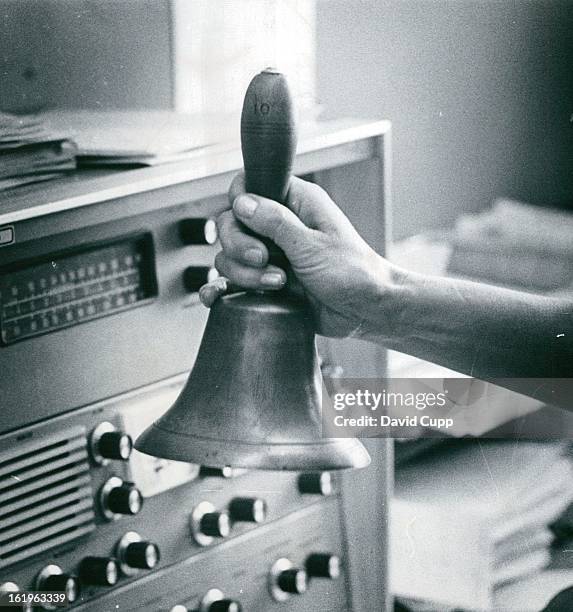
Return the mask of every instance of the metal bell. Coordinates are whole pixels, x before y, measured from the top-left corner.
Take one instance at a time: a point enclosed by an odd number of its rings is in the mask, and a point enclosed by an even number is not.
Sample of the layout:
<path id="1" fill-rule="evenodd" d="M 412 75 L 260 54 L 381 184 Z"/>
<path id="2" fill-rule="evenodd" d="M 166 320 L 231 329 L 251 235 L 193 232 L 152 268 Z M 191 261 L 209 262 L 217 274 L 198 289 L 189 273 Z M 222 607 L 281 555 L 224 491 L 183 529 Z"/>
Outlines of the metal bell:
<path id="1" fill-rule="evenodd" d="M 306 302 L 267 294 L 239 293 L 219 299 L 212 308 L 195 365 L 182 392 L 174 405 L 137 440 L 136 448 L 142 452 L 170 459 L 208 465 L 277 470 L 328 470 L 365 467 L 371 459 L 360 441 L 350 438 L 330 439 L 321 437 L 321 403 L 322 381 L 315 345 L 312 317 Z"/>
<path id="2" fill-rule="evenodd" d="M 312 315 L 308 303 L 284 291 L 277 293 L 241 293 L 219 299 L 212 307 L 196 361 L 185 387 L 176 402 L 165 415 L 143 433 L 136 442 L 136 449 L 151 455 L 215 467 L 225 466 L 277 470 L 324 470 L 365 467 L 371 461 L 367 451 L 358 440 L 348 438 L 330 439 L 321 436 L 321 377 L 316 350 Z M 296 130 L 292 100 L 285 76 L 273 69 L 267 69 L 254 77 L 246 93 L 241 120 L 241 140 L 247 191 L 285 203 L 296 150 Z M 269 250 L 271 262 L 285 269 L 290 267 L 283 252 L 264 238 Z"/>

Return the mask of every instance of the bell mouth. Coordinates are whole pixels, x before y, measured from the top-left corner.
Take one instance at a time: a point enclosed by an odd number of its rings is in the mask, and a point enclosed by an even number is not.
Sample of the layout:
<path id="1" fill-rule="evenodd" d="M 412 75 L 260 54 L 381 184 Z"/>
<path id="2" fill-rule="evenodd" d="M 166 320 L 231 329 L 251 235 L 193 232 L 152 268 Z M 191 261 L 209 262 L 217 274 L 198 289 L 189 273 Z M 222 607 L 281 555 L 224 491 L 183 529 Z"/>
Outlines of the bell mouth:
<path id="1" fill-rule="evenodd" d="M 370 463 L 370 456 L 360 441 L 352 438 L 336 438 L 305 442 L 293 442 L 261 444 L 219 440 L 171 431 L 154 424 L 139 436 L 134 447 L 142 453 L 171 460 L 218 467 L 227 467 L 279 471 L 324 471 L 366 468 Z"/>

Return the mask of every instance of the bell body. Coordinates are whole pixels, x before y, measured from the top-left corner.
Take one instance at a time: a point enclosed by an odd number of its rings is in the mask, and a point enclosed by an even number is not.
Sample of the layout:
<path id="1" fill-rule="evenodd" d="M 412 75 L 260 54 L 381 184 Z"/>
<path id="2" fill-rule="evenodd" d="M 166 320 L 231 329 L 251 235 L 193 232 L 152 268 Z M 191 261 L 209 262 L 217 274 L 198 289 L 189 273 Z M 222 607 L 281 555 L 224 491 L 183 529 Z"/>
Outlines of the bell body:
<path id="1" fill-rule="evenodd" d="M 226 466 L 278 470 L 321 470 L 365 467 L 370 460 L 367 452 L 359 441 L 349 438 L 333 439 L 323 438 L 321 434 L 321 375 L 316 352 L 312 315 L 306 302 L 278 294 L 239 293 L 219 299 L 212 307 L 195 365 L 183 390 L 173 407 L 137 440 L 136 449 L 160 457 L 212 466 Z"/>

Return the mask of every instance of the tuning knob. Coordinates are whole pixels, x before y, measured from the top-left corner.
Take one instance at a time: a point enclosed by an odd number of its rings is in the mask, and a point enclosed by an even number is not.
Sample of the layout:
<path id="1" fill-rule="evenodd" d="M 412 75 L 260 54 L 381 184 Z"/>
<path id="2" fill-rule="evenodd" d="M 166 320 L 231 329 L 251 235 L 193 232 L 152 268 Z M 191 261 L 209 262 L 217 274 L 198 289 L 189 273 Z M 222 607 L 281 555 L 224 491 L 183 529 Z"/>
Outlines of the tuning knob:
<path id="1" fill-rule="evenodd" d="M 301 494 L 310 494 L 328 496 L 333 493 L 333 487 L 331 474 L 328 472 L 319 472 L 315 473 L 304 473 L 299 476 L 298 483 L 298 487 Z"/>
<path id="2" fill-rule="evenodd" d="M 236 522 L 244 522 L 261 523 L 265 521 L 267 508 L 265 501 L 259 498 L 235 498 L 230 503 L 229 508 L 229 512 L 232 520 Z"/>
<path id="3" fill-rule="evenodd" d="M 340 573 L 340 558 L 336 555 L 325 553 L 313 553 L 307 559 L 305 565 L 308 576 L 312 578 L 320 578 L 335 579 L 339 577 Z"/>
<path id="4" fill-rule="evenodd" d="M 199 612 L 241 612 L 242 608 L 241 604 L 234 600 L 225 598 L 224 594 L 218 589 L 211 589 L 203 598 L 200 605 Z"/>
<path id="5" fill-rule="evenodd" d="M 56 565 L 48 565 L 41 570 L 36 580 L 36 591 L 61 593 L 65 594 L 68 603 L 72 603 L 76 601 L 79 595 L 79 583 L 77 577 L 68 573 L 64 573 L 62 569 Z M 50 610 L 57 607 L 51 604 L 43 603 L 43 607 Z"/>
<path id="6" fill-rule="evenodd" d="M 110 422 L 103 422 L 98 425 L 91 434 L 90 443 L 90 448 L 92 457 L 95 462 L 102 465 L 106 464 L 111 460 L 116 460 L 127 461 L 131 455 L 133 444 L 131 437 L 127 434 L 117 430 Z"/>
<path id="7" fill-rule="evenodd" d="M 140 570 L 148 570 L 152 569 L 159 563 L 160 557 L 160 552 L 158 546 L 152 542 L 143 540 L 139 534 L 135 532 L 127 532 L 118 543 L 116 547 L 116 552 L 120 567 L 122 572 L 127 575 L 132 575 L 136 573 Z"/>
<path id="8" fill-rule="evenodd" d="M 218 274 L 217 270 L 213 267 L 201 266 L 193 266 L 185 269 L 183 275 L 183 283 L 186 290 L 190 293 L 196 293 L 205 284 L 217 278 Z"/>
<path id="9" fill-rule="evenodd" d="M 294 567 L 291 561 L 285 558 L 281 558 L 274 563 L 269 574 L 269 589 L 273 598 L 277 601 L 285 601 L 291 594 L 303 594 L 307 590 L 308 577 L 306 571 L 300 568 Z"/>
<path id="10" fill-rule="evenodd" d="M 89 585 L 112 586 L 118 582 L 119 566 L 116 560 L 111 558 L 90 556 L 85 558 L 81 561 L 79 571 L 82 581 Z"/>
<path id="11" fill-rule="evenodd" d="M 117 477 L 111 477 L 103 486 L 100 492 L 100 505 L 103 515 L 110 520 L 118 518 L 122 515 L 135 515 L 141 510 L 143 503 L 143 497 L 140 491 L 133 483 L 125 482 L 121 479 Z"/>
<path id="12" fill-rule="evenodd" d="M 179 235 L 183 244 L 188 245 L 212 245 L 217 241 L 218 237 L 216 222 L 212 219 L 192 218 L 184 219 L 179 222 Z"/>
<path id="13" fill-rule="evenodd" d="M 195 540 L 199 545 L 204 546 L 210 545 L 216 538 L 224 538 L 230 536 L 231 526 L 231 522 L 228 514 L 221 512 L 216 512 L 214 506 L 208 502 L 202 502 L 193 509 L 190 521 L 191 532 Z"/>

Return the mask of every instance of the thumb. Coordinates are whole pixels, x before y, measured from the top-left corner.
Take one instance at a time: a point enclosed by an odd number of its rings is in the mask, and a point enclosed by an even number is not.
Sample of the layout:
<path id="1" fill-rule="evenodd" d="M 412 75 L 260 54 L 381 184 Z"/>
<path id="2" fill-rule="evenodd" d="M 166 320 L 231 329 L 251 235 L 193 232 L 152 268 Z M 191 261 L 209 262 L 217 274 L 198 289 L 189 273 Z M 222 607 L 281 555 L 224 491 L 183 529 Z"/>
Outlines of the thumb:
<path id="1" fill-rule="evenodd" d="M 251 194 L 241 194 L 233 201 L 233 211 L 237 219 L 250 229 L 258 234 L 269 238 L 284 251 L 288 258 L 296 257 L 297 246 L 303 241 L 307 241 L 310 237 L 311 230 L 287 207 L 267 198 Z"/>

